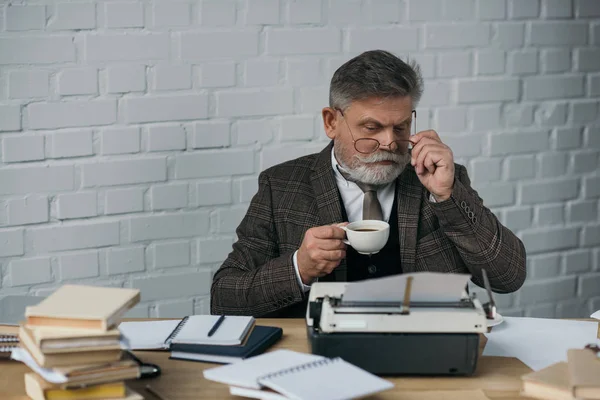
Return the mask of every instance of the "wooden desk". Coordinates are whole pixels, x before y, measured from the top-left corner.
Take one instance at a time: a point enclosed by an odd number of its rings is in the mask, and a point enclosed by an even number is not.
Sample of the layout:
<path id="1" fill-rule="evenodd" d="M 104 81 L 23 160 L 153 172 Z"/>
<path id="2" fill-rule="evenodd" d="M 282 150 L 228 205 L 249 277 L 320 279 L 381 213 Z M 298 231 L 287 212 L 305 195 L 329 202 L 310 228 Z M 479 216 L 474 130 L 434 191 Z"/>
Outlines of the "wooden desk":
<path id="1" fill-rule="evenodd" d="M 428 378 L 386 378 L 395 383 L 395 388 L 370 398 L 380 400 L 397 398 L 395 395 L 404 390 L 457 390 L 482 389 L 490 399 L 524 399 L 518 395 L 521 385 L 520 376 L 531 371 L 526 365 L 514 358 L 492 357 L 480 357 L 476 373 L 470 377 Z M 199 399 L 240 399 L 229 394 L 227 385 L 205 380 L 202 374 L 203 369 L 218 366 L 214 364 L 169 360 L 169 352 L 160 352 L 135 352 L 143 361 L 158 364 L 162 369 L 162 375 L 154 379 L 133 381 L 128 384 L 149 400 L 157 400 L 143 388 L 148 383 L 160 392 L 168 396 L 170 400 Z M 283 338 L 274 348 L 284 348 L 302 352 L 309 352 L 304 319 L 259 319 L 257 324 L 279 326 L 283 328 Z M 0 360 L 0 398 L 26 400 L 23 374 L 29 370 L 25 365 L 14 361 Z M 483 336 L 481 346 L 482 350 L 486 340 Z"/>

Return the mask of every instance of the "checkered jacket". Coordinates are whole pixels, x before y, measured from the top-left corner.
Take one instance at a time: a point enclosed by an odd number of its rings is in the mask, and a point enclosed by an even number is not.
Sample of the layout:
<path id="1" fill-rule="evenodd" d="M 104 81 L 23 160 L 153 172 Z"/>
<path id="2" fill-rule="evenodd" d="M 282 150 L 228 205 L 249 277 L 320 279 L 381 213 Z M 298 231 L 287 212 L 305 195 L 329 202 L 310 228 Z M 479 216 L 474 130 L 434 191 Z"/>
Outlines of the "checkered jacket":
<path id="1" fill-rule="evenodd" d="M 238 241 L 234 243 L 232 251 L 214 276 L 211 291 L 211 313 L 216 314 L 265 316 L 305 300 L 306 295 L 299 285 L 293 264 L 293 254 L 300 247 L 306 230 L 313 227 L 342 222 L 342 205 L 330 160 L 332 142 L 323 151 L 280 164 L 260 173 L 258 190 L 237 230 Z M 397 180 L 397 213 L 401 264 L 403 272 L 425 271 L 472 274 L 472 281 L 482 287 L 481 267 L 486 268 L 492 288 L 497 292 L 513 292 L 521 287 L 526 277 L 525 249 L 521 241 L 494 216 L 471 186 L 465 167 L 457 164 L 455 170 L 455 181 L 451 199 L 434 204 L 428 200 L 429 193 L 420 182 L 413 168 L 409 164 Z M 346 281 L 347 263 L 343 260 L 327 280 Z"/>

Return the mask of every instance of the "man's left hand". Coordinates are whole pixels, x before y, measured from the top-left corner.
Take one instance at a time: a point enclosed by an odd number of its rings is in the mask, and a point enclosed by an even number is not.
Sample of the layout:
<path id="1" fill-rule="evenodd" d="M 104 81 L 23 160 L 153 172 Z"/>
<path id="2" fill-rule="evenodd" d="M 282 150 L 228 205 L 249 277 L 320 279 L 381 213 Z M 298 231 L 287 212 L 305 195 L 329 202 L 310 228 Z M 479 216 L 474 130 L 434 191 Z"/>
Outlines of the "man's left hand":
<path id="1" fill-rule="evenodd" d="M 454 177 L 455 169 L 454 165 L 453 154 L 450 148 L 442 142 L 438 134 L 433 130 L 422 131 L 409 138 L 413 145 L 411 156 L 411 164 L 414 168 L 420 181 L 435 198 L 438 201 L 443 201 L 447 199 L 451 196 L 454 182 Z"/>

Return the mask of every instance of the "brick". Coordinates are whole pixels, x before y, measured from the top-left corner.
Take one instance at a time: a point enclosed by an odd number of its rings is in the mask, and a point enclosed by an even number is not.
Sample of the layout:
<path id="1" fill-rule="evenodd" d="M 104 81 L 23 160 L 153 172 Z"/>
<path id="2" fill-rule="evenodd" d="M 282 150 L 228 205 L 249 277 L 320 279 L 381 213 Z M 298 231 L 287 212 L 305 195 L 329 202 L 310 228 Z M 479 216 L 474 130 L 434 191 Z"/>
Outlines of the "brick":
<path id="1" fill-rule="evenodd" d="M 574 46 L 587 44 L 587 34 L 588 24 L 585 22 L 571 21 L 546 21 L 542 22 L 531 22 L 531 27 L 528 39 L 528 44 L 535 46 Z"/>
<path id="2" fill-rule="evenodd" d="M 207 181 L 205 182 L 199 182 L 196 184 L 197 200 L 197 205 L 201 207 L 206 206 L 232 204 L 231 181 Z"/>
<path id="3" fill-rule="evenodd" d="M 217 58 L 245 57 L 258 55 L 258 46 L 259 38 L 258 31 L 254 30 L 231 30 L 227 31 L 210 32 L 194 33 L 183 33 L 181 36 L 181 58 L 185 61 L 196 61 L 204 59 Z M 216 47 L 215 43 L 220 43 Z"/>
<path id="4" fill-rule="evenodd" d="M 186 149 L 186 133 L 182 126 L 178 125 L 168 125 L 164 126 L 150 126 L 148 129 L 148 135 L 147 150 L 151 152 L 161 151 L 182 150 Z"/>
<path id="5" fill-rule="evenodd" d="M 190 10 L 190 4 L 187 2 L 166 1 L 155 2 L 153 5 L 153 11 L 152 15 L 153 19 L 153 25 L 160 28 L 169 27 L 179 27 L 188 26 L 190 23 L 190 18 L 192 14 Z"/>
<path id="6" fill-rule="evenodd" d="M 280 163 L 286 161 L 321 151 L 323 147 L 323 143 L 311 142 L 301 146 L 291 143 L 278 146 L 272 146 L 264 148 L 263 149 L 260 160 L 260 165 L 259 170 L 261 171 Z M 247 171 L 247 175 L 252 173 L 255 171 Z"/>
<path id="7" fill-rule="evenodd" d="M 106 255 L 107 271 L 109 275 L 111 275 L 127 273 L 143 271 L 145 269 L 144 252 L 144 246 L 138 246 L 136 247 L 108 249 Z"/>
<path id="8" fill-rule="evenodd" d="M 558 49 L 541 49 L 541 70 L 546 73 L 565 72 L 571 70 L 571 53 L 570 49 L 556 48 Z"/>
<path id="9" fill-rule="evenodd" d="M 27 166 L 26 167 L 6 168 L 0 169 L 0 182 L 3 182 L 0 186 L 0 195 L 12 195 L 38 193 L 54 192 L 74 189 L 74 166 Z"/>
<path id="10" fill-rule="evenodd" d="M 109 28 L 138 28 L 144 26 L 144 9 L 142 3 L 132 2 L 121 2 L 117 3 L 105 3 L 105 26 Z"/>
<path id="11" fill-rule="evenodd" d="M 509 67 L 508 71 L 513 75 L 534 74 L 538 72 L 538 54 L 537 50 L 524 50 L 520 51 L 509 53 L 509 61 L 508 63 Z"/>
<path id="12" fill-rule="evenodd" d="M 237 206 L 236 206 L 223 210 L 218 211 L 218 217 L 217 233 L 234 233 L 247 212 L 248 205 L 243 205 Z"/>
<path id="13" fill-rule="evenodd" d="M 53 18 L 48 23 L 48 28 L 52 30 L 77 30 L 94 29 L 96 26 L 96 8 L 94 3 L 69 3 L 65 2 L 56 4 Z"/>
<path id="14" fill-rule="evenodd" d="M 0 105 L 0 132 L 5 131 L 17 131 L 21 129 L 21 115 L 19 106 L 5 105 Z"/>
<path id="15" fill-rule="evenodd" d="M 139 91 L 145 91 L 146 87 L 146 65 L 126 65 L 124 66 L 112 66 L 107 68 L 107 89 L 108 93 L 125 93 Z"/>
<path id="16" fill-rule="evenodd" d="M 519 81 L 515 79 L 479 79 L 477 80 L 464 80 L 458 82 L 458 103 L 476 103 L 485 102 L 508 101 L 517 101 L 519 97 Z"/>
<path id="17" fill-rule="evenodd" d="M 141 291 L 143 301 L 148 301 L 159 300 L 176 297 L 179 298 L 190 296 L 207 295 L 210 293 L 210 288 L 212 279 L 210 270 L 201 270 L 195 272 L 183 274 L 171 275 L 162 275 L 154 277 L 136 277 L 132 279 L 132 287 Z M 177 291 L 165 291 L 167 287 L 177 288 Z"/>
<path id="18" fill-rule="evenodd" d="M 209 121 L 205 122 L 198 122 L 194 124 L 194 130 L 192 138 L 192 148 L 211 148 L 228 147 L 230 144 L 230 124 L 226 121 Z"/>
<path id="19" fill-rule="evenodd" d="M 279 0 L 255 0 L 248 3 L 246 11 L 245 20 L 246 25 L 261 25 L 278 24 L 280 11 L 279 8 Z"/>
<path id="20" fill-rule="evenodd" d="M 252 87 L 260 87 L 277 86 L 279 79 L 279 60 L 271 60 L 253 59 L 245 62 L 244 72 L 245 80 L 245 86 Z"/>
<path id="21" fill-rule="evenodd" d="M 99 275 L 98 251 L 88 251 L 86 252 L 81 252 L 70 254 L 66 254 L 58 256 L 58 262 L 60 274 L 60 279 L 61 281 L 73 279 L 78 279 L 96 277 Z"/>
<path id="22" fill-rule="evenodd" d="M 150 250 L 153 257 L 153 268 L 168 268 L 172 267 L 185 266 L 190 264 L 190 243 L 187 241 L 175 241 L 169 242 L 155 243 L 150 246 Z"/>
<path id="23" fill-rule="evenodd" d="M 76 101 L 44 103 L 37 103 L 29 104 L 27 108 L 29 119 L 29 127 L 32 129 L 48 129 L 86 126 L 107 125 L 112 124 L 116 122 L 117 109 L 115 100 L 76 100 Z"/>
<path id="24" fill-rule="evenodd" d="M 258 191 L 258 181 L 257 177 L 253 177 L 243 178 L 238 179 L 239 187 L 239 201 L 243 203 L 250 202 L 253 197 Z"/>
<path id="25" fill-rule="evenodd" d="M 454 0 L 452 1 L 446 1 L 444 4 L 444 11 L 443 15 L 445 20 L 453 21 L 468 20 L 472 21 L 474 19 L 476 6 L 475 5 L 475 0 Z"/>
<path id="26" fill-rule="evenodd" d="M 237 124 L 237 137 L 236 144 L 243 145 L 258 143 L 266 144 L 272 141 L 274 134 L 274 128 L 270 120 L 240 120 Z"/>
<path id="27" fill-rule="evenodd" d="M 139 128 L 133 127 L 126 127 L 124 128 L 112 128 L 103 130 L 101 134 L 101 151 L 103 155 L 138 153 L 140 150 L 140 133 Z"/>
<path id="28" fill-rule="evenodd" d="M 153 68 L 153 88 L 156 90 L 172 90 L 189 89 L 192 87 L 191 70 L 191 65 L 159 65 Z"/>
<path id="29" fill-rule="evenodd" d="M 578 228 L 542 228 L 544 229 L 532 230 L 527 230 L 522 233 L 522 238 L 528 255 L 530 254 L 541 253 L 551 251 L 557 251 L 577 247 L 578 243 Z"/>
<path id="30" fill-rule="evenodd" d="M 446 132 L 464 132 L 467 127 L 467 109 L 464 107 L 446 107 L 444 108 L 438 108 L 435 116 L 437 125 L 439 132 L 445 133 Z"/>
<path id="31" fill-rule="evenodd" d="M 506 175 L 507 179 L 512 180 L 516 180 L 533 178 L 535 175 L 535 160 L 533 156 L 510 156 L 505 163 L 506 167 Z"/>
<path id="32" fill-rule="evenodd" d="M 564 207 L 561 203 L 560 205 L 541 205 L 537 207 L 537 214 L 536 218 L 537 226 L 544 226 L 555 225 L 564 223 Z"/>
<path id="33" fill-rule="evenodd" d="M 564 273 L 568 275 L 573 274 L 590 271 L 591 267 L 591 254 L 589 250 L 575 250 L 564 254 L 563 263 Z"/>
<path id="34" fill-rule="evenodd" d="M 450 53 L 442 53 L 438 54 L 437 76 L 442 78 L 447 77 L 463 77 L 471 75 L 471 56 L 470 52 L 454 52 Z"/>
<path id="35" fill-rule="evenodd" d="M 400 10 L 404 11 L 405 7 L 404 3 L 393 0 L 372 0 L 371 3 L 371 22 L 376 23 L 386 23 L 399 22 L 400 18 Z"/>
<path id="36" fill-rule="evenodd" d="M 322 23 L 322 13 L 321 0 L 293 0 L 289 2 L 288 18 L 290 23 L 295 24 L 303 24 Z"/>
<path id="37" fill-rule="evenodd" d="M 221 176 L 225 176 L 245 174 L 252 174 L 254 171 L 254 152 L 250 150 L 210 150 L 192 154 L 183 154 L 175 156 L 175 175 L 177 179 L 201 178 Z M 223 163 L 223 160 L 234 160 L 237 162 Z M 220 167 L 217 171 L 213 165 L 219 165 Z"/>
<path id="38" fill-rule="evenodd" d="M 476 187 L 479 195 L 484 201 L 487 207 L 496 207 L 514 204 L 515 190 L 514 184 L 510 183 L 492 183 L 490 184 L 483 184 Z"/>
<path id="39" fill-rule="evenodd" d="M 412 54 L 409 59 L 404 61 L 415 61 L 420 67 L 423 78 L 434 78 L 436 75 L 436 56 L 432 54 Z"/>
<path id="40" fill-rule="evenodd" d="M 95 222 L 93 223 L 84 223 L 36 228 L 32 228 L 28 233 L 33 248 L 37 253 L 102 247 L 116 245 L 120 243 L 119 222 Z"/>
<path id="41" fill-rule="evenodd" d="M 582 241 L 582 246 L 596 246 L 600 245 L 600 225 L 591 226 L 593 225 L 583 226 Z"/>
<path id="42" fill-rule="evenodd" d="M 599 101 L 578 101 L 571 103 L 571 122 L 574 124 L 584 124 L 590 122 L 600 121 Z"/>
<path id="43" fill-rule="evenodd" d="M 597 220 L 598 214 L 598 206 L 596 201 L 582 201 L 580 202 L 573 202 L 568 204 L 567 206 L 568 222 L 585 222 Z"/>
<path id="44" fill-rule="evenodd" d="M 503 222 L 506 226 L 508 228 L 514 231 L 523 230 L 521 229 L 529 228 L 531 225 L 533 217 L 533 210 L 529 207 L 521 207 L 519 208 L 508 209 L 504 211 L 504 217 Z"/>
<path id="45" fill-rule="evenodd" d="M 475 106 L 469 107 L 468 116 L 467 120 L 471 122 L 471 131 L 487 131 L 497 129 L 501 127 L 501 105 L 483 105 L 481 106 Z"/>
<path id="46" fill-rule="evenodd" d="M 46 22 L 46 7 L 42 5 L 16 5 L 8 4 L 5 10 L 6 18 L 6 31 L 18 31 L 39 30 L 44 29 Z"/>
<path id="47" fill-rule="evenodd" d="M 573 8 L 572 0 L 543 0 L 542 7 L 542 16 L 549 19 L 552 18 L 572 18 L 572 6 Z"/>
<path id="48" fill-rule="evenodd" d="M 19 256 L 24 254 L 24 229 L 0 229 L 0 257 Z"/>
<path id="49" fill-rule="evenodd" d="M 548 149 L 549 145 L 549 137 L 548 132 L 543 131 L 539 132 L 528 132 L 512 133 L 494 134 L 490 135 L 490 155 L 508 155 L 518 153 L 527 153 L 536 152 Z"/>
<path id="50" fill-rule="evenodd" d="M 10 261 L 8 268 L 10 279 L 10 286 L 20 286 L 44 283 L 53 281 L 52 273 L 49 258 L 40 257 L 38 258 L 33 258 Z"/>
<path id="51" fill-rule="evenodd" d="M 98 94 L 98 83 L 97 68 L 77 68 L 75 69 L 68 69 L 61 71 L 58 75 L 58 93 L 61 95 L 73 95 L 94 94 Z"/>
<path id="52" fill-rule="evenodd" d="M 310 113 L 320 109 L 326 104 L 328 104 L 329 90 L 327 87 L 323 86 L 324 87 L 309 87 L 300 89 L 300 112 L 305 113 Z"/>
<path id="53" fill-rule="evenodd" d="M 485 24 L 467 23 L 463 23 L 456 25 L 450 24 L 425 25 L 425 48 L 429 49 L 455 47 L 487 46 L 490 42 L 490 26 Z"/>
<path id="54" fill-rule="evenodd" d="M 7 200 L 7 211 L 8 217 L 7 221 L 8 225 L 20 225 L 41 223 L 49 221 L 48 204 L 48 200 L 47 196 L 33 195 L 29 195 L 23 198 Z"/>
<path id="55" fill-rule="evenodd" d="M 554 127 L 565 124 L 567 120 L 567 115 L 568 109 L 567 104 L 563 103 L 543 103 L 538 106 L 535 115 L 535 120 L 539 125 L 544 126 Z"/>
<path id="56" fill-rule="evenodd" d="M 521 204 L 535 204 L 562 201 L 576 198 L 579 192 L 579 181 L 576 179 L 564 179 L 562 180 L 546 181 L 531 183 L 523 186 L 521 192 Z"/>
<path id="57" fill-rule="evenodd" d="M 0 64 L 47 64 L 69 62 L 75 62 L 75 46 L 71 37 L 65 36 L 56 36 L 38 37 L 29 36 L 25 37 L 10 37 L 0 38 Z"/>
<path id="58" fill-rule="evenodd" d="M 142 34 L 134 33 L 127 34 L 101 34 L 87 35 L 85 41 L 85 60 L 89 62 L 94 61 L 104 62 L 113 61 L 158 60 L 170 59 L 170 37 L 168 33 L 146 33 Z"/>
<path id="59" fill-rule="evenodd" d="M 285 88 L 279 88 L 275 89 L 263 89 L 239 91 L 240 90 L 216 92 L 217 109 L 216 116 L 223 117 L 275 115 L 293 113 L 293 90 Z"/>
<path id="60" fill-rule="evenodd" d="M 487 0 L 478 0 L 477 5 L 477 15 L 478 19 L 483 20 L 504 20 L 506 17 L 506 2 L 502 0 L 503 1 Z"/>
<path id="61" fill-rule="evenodd" d="M 491 44 L 502 49 L 514 49 L 523 47 L 525 35 L 525 23 L 503 22 L 497 24 L 494 34 L 491 40 Z"/>
<path id="62" fill-rule="evenodd" d="M 8 96 L 12 99 L 17 99 L 43 97 L 47 97 L 49 90 L 49 75 L 48 71 L 42 70 L 20 70 L 16 71 L 10 71 L 8 74 Z"/>
<path id="63" fill-rule="evenodd" d="M 452 150 L 456 158 L 477 156 L 481 154 L 481 135 L 466 135 L 456 136 L 452 135 L 444 138 L 444 143 L 449 146 Z"/>
<path id="64" fill-rule="evenodd" d="M 492 75 L 503 74 L 505 71 L 505 67 L 506 59 L 504 51 L 496 50 L 481 50 L 475 52 L 475 70 L 477 75 Z"/>
<path id="65" fill-rule="evenodd" d="M 298 116 L 291 116 L 281 117 L 280 122 L 280 134 L 279 136 L 281 141 L 287 141 L 310 140 L 314 135 L 314 116 L 306 116 L 300 115 Z"/>
<path id="66" fill-rule="evenodd" d="M 600 70 L 600 49 L 590 48 L 580 48 L 575 50 L 576 70 L 584 72 L 596 72 Z"/>
<path id="67" fill-rule="evenodd" d="M 236 17 L 236 3 L 226 0 L 224 1 L 206 1 L 202 2 L 201 7 L 200 18 L 202 26 L 208 26 L 212 27 L 221 26 L 231 26 L 235 25 Z"/>
<path id="68" fill-rule="evenodd" d="M 208 212 L 195 212 L 191 213 L 170 214 L 138 217 L 131 217 L 129 221 L 130 229 L 130 241 L 135 242 L 150 240 L 191 237 L 201 235 L 208 232 L 209 222 L 209 216 Z"/>
<path id="69" fill-rule="evenodd" d="M 208 114 L 208 96 L 205 94 L 199 95 L 189 95 L 169 96 L 142 98 L 129 98 L 124 100 L 125 118 L 128 123 L 152 122 L 201 119 L 206 118 Z"/>
<path id="70" fill-rule="evenodd" d="M 539 165 L 540 175 L 543 177 L 555 177 L 566 173 L 568 159 L 566 153 L 547 153 L 539 155 Z"/>
<path id="71" fill-rule="evenodd" d="M 152 210 L 161 210 L 185 208 L 188 204 L 188 187 L 187 183 L 179 183 L 177 184 L 159 185 L 153 186 L 150 190 L 150 198 Z"/>
<path id="72" fill-rule="evenodd" d="M 341 34 L 339 29 L 329 28 L 314 28 L 292 29 L 287 28 L 283 29 L 270 29 L 266 31 L 266 53 L 272 55 L 288 55 L 311 54 L 321 54 L 336 53 L 341 51 Z M 352 34 L 350 34 L 350 43 L 352 43 Z M 365 37 L 370 35 L 365 32 Z"/>
<path id="73" fill-rule="evenodd" d="M 556 318 L 556 305 L 553 303 L 547 304 L 531 305 L 527 306 L 527 309 L 524 316 L 534 318 L 548 318 L 546 319 Z"/>
<path id="74" fill-rule="evenodd" d="M 194 304 L 194 314 L 206 315 L 210 314 L 210 296 L 205 296 L 205 297 L 197 299 Z"/>
<path id="75" fill-rule="evenodd" d="M 538 255 L 527 258 L 528 275 L 530 271 L 532 276 L 532 277 L 538 279 L 552 278 L 560 276 L 560 269 L 561 257 L 557 254 L 546 254 L 544 255 Z"/>
<path id="76" fill-rule="evenodd" d="M 528 104 L 518 103 L 516 104 L 507 104 L 504 108 L 504 117 L 506 125 L 510 127 L 527 127 L 532 125 L 534 120 L 534 104 Z"/>
<path id="77" fill-rule="evenodd" d="M 523 19 L 538 18 L 540 11 L 540 5 L 539 0 L 509 0 L 509 17 L 512 19 Z"/>
<path id="78" fill-rule="evenodd" d="M 106 214 L 120 214 L 138 212 L 143 211 L 144 207 L 143 203 L 144 191 L 142 188 L 130 188 L 128 189 L 124 189 L 108 190 L 106 193 L 104 209 Z"/>
<path id="79" fill-rule="evenodd" d="M 97 215 L 97 196 L 96 192 L 79 192 L 77 193 L 61 194 L 57 196 L 56 205 L 57 203 L 57 218 L 61 220 L 79 218 L 92 217 Z"/>
<path id="80" fill-rule="evenodd" d="M 228 87 L 235 86 L 236 82 L 236 67 L 234 62 L 220 62 L 218 63 L 207 63 L 202 66 L 200 78 L 200 85 L 203 87 Z"/>
<path id="81" fill-rule="evenodd" d="M 308 59 L 288 59 L 286 65 L 286 77 L 288 83 L 294 86 L 310 86 L 319 85 L 324 83 L 324 77 L 321 71 L 321 64 L 319 58 L 312 58 Z"/>
<path id="82" fill-rule="evenodd" d="M 82 187 L 88 187 L 130 184 L 164 181 L 166 180 L 166 158 L 161 157 L 157 158 L 149 158 L 114 161 L 106 161 L 82 164 Z"/>
<path id="83" fill-rule="evenodd" d="M 599 156 L 598 152 L 578 152 L 572 154 L 572 158 L 573 172 L 577 174 L 582 173 L 597 171 L 598 169 L 598 164 Z"/>
<path id="84" fill-rule="evenodd" d="M 348 48 L 351 53 L 357 53 L 377 48 L 392 49 L 396 52 L 416 51 L 419 45 L 418 38 L 418 29 L 413 27 L 386 27 L 382 28 L 350 28 L 348 31 Z M 334 40 L 330 44 L 331 52 L 337 52 Z M 306 50 L 306 54 L 314 52 Z M 402 41 L 397 39 L 402 37 Z M 337 38 L 339 43 L 339 34 Z"/>
<path id="85" fill-rule="evenodd" d="M 531 77 L 525 78 L 524 85 L 524 98 L 528 100 L 541 100 L 558 98 L 579 97 L 584 95 L 584 81 L 582 77 L 577 77 L 563 76 L 561 77 Z"/>
<path id="86" fill-rule="evenodd" d="M 471 178 L 473 183 L 485 182 L 498 180 L 500 179 L 501 165 L 500 159 L 475 159 L 470 162 L 470 169 L 471 173 L 469 174 Z"/>
<path id="87" fill-rule="evenodd" d="M 595 274 L 583 275 L 579 277 L 580 281 L 580 296 L 583 298 L 589 298 L 594 297 L 600 295 L 600 274 L 596 273 Z"/>
<path id="88" fill-rule="evenodd" d="M 328 3 L 328 23 L 331 25 L 359 24 L 364 22 L 367 17 L 364 10 L 361 10 L 361 0 L 330 0 Z"/>
<path id="89" fill-rule="evenodd" d="M 581 146 L 582 138 L 582 132 L 581 128 L 560 128 L 556 130 L 555 148 L 558 150 L 562 150 L 579 148 Z"/>
<path id="90" fill-rule="evenodd" d="M 585 198 L 588 199 L 596 198 L 600 197 L 600 177 L 584 177 L 584 188 Z"/>
<path id="91" fill-rule="evenodd" d="M 595 96 L 600 95 L 600 75 L 595 76 L 591 75 L 590 74 L 589 80 L 588 89 L 588 94 L 591 96 Z"/>
<path id="92" fill-rule="evenodd" d="M 46 139 L 49 143 L 49 152 L 48 157 L 55 158 L 62 158 L 86 156 L 93 154 L 93 138 L 91 130 L 76 130 L 78 131 L 57 132 L 50 134 Z"/>
<path id="93" fill-rule="evenodd" d="M 2 160 L 7 163 L 14 162 L 19 162 L 41 160 L 45 159 L 44 152 L 44 136 L 22 135 L 20 136 L 5 137 L 2 141 Z"/>
<path id="94" fill-rule="evenodd" d="M 560 302 L 557 306 L 556 318 L 581 318 L 588 317 L 590 313 L 588 306 L 589 303 L 583 299 L 576 299 L 572 300 Z"/>
<path id="95" fill-rule="evenodd" d="M 129 310 L 124 314 L 124 318 L 150 318 L 148 305 L 140 304 L 142 305 L 138 305 Z"/>
<path id="96" fill-rule="evenodd" d="M 198 263 L 222 263 L 227 257 L 232 250 L 233 238 L 210 238 L 208 239 L 202 239 L 198 240 Z"/>
<path id="97" fill-rule="evenodd" d="M 156 305 L 157 318 L 182 318 L 190 315 L 194 315 L 194 304 L 193 300 L 188 299 L 174 302 L 164 303 L 160 303 Z"/>
<path id="98" fill-rule="evenodd" d="M 450 98 L 451 89 L 449 84 L 447 81 L 443 81 L 428 81 L 427 84 L 428 86 L 426 91 L 424 91 L 423 95 L 419 103 L 419 107 L 441 106 L 445 106 L 449 104 Z"/>
<path id="99" fill-rule="evenodd" d="M 600 149 L 600 126 L 598 127 L 591 127 L 591 126 L 587 128 L 586 133 L 586 148 L 591 148 Z"/>
<path id="100" fill-rule="evenodd" d="M 576 17 L 600 17 L 600 10 L 596 1 L 592 0 L 576 0 Z"/>

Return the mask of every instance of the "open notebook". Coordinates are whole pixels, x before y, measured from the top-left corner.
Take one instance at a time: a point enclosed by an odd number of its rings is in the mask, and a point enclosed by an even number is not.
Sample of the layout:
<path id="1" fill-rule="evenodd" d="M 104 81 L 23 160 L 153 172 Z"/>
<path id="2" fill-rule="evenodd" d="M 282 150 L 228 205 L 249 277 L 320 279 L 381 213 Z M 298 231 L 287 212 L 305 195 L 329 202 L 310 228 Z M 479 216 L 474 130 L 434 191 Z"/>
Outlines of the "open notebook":
<path id="1" fill-rule="evenodd" d="M 331 359 L 318 356 L 294 352 L 289 350 L 277 350 L 233 364 L 205 370 L 204 378 L 232 385 L 231 392 L 238 395 L 257 398 L 272 399 L 279 398 L 301 400 L 322 400 L 350 399 L 362 397 L 392 388 L 393 384 L 353 365 L 339 358 Z M 276 393 L 265 391 L 264 387 L 270 389 Z"/>
<path id="2" fill-rule="evenodd" d="M 255 320 L 252 316 L 226 316 L 212 336 L 207 335 L 220 317 L 215 315 L 195 315 L 186 317 L 181 320 L 124 322 L 118 326 L 128 349 L 136 350 L 149 349 L 169 349 L 172 343 L 224 345 L 241 345 L 254 326 Z"/>

